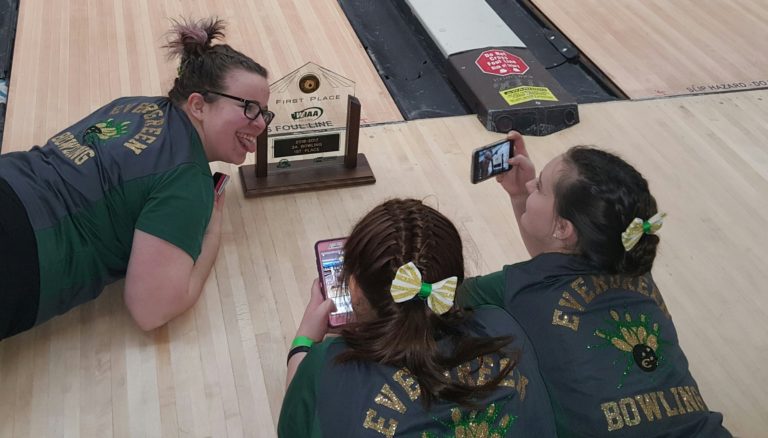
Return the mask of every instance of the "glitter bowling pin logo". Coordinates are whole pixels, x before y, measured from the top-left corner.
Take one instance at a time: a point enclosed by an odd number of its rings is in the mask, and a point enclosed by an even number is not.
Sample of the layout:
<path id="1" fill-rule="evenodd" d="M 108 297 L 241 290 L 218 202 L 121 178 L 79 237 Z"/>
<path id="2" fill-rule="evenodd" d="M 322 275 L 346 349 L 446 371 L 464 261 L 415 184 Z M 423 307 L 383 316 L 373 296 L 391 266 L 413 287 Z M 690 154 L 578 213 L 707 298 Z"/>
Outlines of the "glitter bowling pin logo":
<path id="1" fill-rule="evenodd" d="M 619 387 L 623 386 L 623 380 L 634 367 L 645 373 L 651 373 L 663 364 L 663 357 L 660 336 L 660 328 L 658 323 L 651 322 L 645 314 L 640 314 L 636 320 L 627 312 L 622 316 L 614 310 L 610 310 L 611 321 L 607 321 L 613 326 L 609 329 L 596 329 L 594 335 L 604 340 L 602 344 L 588 346 L 589 349 L 613 346 L 622 353 L 626 360 L 624 369 Z"/>

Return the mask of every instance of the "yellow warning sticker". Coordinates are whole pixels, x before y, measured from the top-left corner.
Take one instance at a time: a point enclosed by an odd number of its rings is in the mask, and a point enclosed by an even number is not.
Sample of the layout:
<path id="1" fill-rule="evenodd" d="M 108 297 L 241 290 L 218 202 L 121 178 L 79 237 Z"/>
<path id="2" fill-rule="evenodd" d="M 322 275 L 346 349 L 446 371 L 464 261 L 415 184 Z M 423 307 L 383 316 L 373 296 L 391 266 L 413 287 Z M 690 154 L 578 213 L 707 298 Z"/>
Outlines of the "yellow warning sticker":
<path id="1" fill-rule="evenodd" d="M 499 91 L 501 95 L 507 103 L 511 106 L 531 101 L 539 100 L 552 101 L 558 101 L 554 94 L 547 87 L 525 86 L 513 88 Z"/>

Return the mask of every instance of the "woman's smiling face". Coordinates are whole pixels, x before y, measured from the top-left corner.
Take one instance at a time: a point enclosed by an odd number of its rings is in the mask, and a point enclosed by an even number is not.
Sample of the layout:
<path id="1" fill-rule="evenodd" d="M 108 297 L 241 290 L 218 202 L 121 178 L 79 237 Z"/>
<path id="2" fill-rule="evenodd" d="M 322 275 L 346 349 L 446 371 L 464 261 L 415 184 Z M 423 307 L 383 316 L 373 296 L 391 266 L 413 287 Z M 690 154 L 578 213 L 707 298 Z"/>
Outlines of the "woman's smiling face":
<path id="1" fill-rule="evenodd" d="M 216 98 L 211 102 L 205 102 L 205 108 L 201 120 L 202 140 L 208 161 L 221 161 L 238 165 L 243 163 L 248 152 L 256 152 L 256 138 L 265 130 L 267 125 L 263 115 L 259 115 L 256 119 L 252 120 L 247 117 L 244 112 L 245 104 L 236 100 L 210 93 L 208 96 Z M 260 75 L 239 69 L 233 69 L 225 77 L 223 90 L 211 90 L 251 101 L 257 102 L 262 108 L 266 108 L 270 93 L 267 79 Z"/>
<path id="2" fill-rule="evenodd" d="M 530 254 L 534 256 L 542 252 L 561 251 L 561 240 L 565 236 L 558 236 L 557 229 L 557 214 L 555 210 L 555 187 L 562 174 L 566 169 L 561 156 L 557 156 L 544 166 L 539 176 L 526 183 L 528 194 L 526 201 L 525 211 L 520 218 L 520 228 L 527 236 L 534 245 L 536 254 Z"/>

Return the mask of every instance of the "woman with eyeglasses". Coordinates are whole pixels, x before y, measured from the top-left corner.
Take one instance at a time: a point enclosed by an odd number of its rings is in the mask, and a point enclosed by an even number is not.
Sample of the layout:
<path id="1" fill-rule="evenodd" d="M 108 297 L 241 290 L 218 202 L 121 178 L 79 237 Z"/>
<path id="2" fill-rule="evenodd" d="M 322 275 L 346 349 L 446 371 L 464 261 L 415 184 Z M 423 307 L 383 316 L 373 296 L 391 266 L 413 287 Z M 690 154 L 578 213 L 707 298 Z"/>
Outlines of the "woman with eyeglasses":
<path id="1" fill-rule="evenodd" d="M 137 324 L 146 331 L 161 326 L 190 307 L 197 301 L 218 252 L 224 196 L 215 197 L 209 162 L 220 161 L 241 165 L 248 152 L 255 152 L 257 136 L 263 132 L 274 116 L 265 107 L 269 97 L 266 68 L 225 44 L 212 44 L 223 37 L 224 23 L 217 19 L 174 22 L 168 47 L 171 57 L 180 56 L 178 75 L 167 97 L 124 97 L 111 102 L 70 127 L 55 134 L 44 146 L 0 156 L 0 339 L 17 334 L 98 296 L 105 285 L 125 276 L 124 301 Z"/>

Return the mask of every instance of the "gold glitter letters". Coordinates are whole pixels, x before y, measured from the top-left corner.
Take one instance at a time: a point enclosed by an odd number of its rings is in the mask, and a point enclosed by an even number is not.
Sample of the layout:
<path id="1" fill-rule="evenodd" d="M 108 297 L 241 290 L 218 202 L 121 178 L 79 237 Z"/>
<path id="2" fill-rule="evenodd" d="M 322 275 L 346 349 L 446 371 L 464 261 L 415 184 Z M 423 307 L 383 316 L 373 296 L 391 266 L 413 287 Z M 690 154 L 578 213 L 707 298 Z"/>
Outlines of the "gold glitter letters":
<path id="1" fill-rule="evenodd" d="M 410 373 L 406 368 L 402 368 L 396 372 L 393 376 L 393 380 L 400 384 L 402 388 L 406 391 L 411 401 L 416 401 L 420 395 L 420 388 L 417 381 L 412 377 Z"/>
<path id="2" fill-rule="evenodd" d="M 408 409 L 408 403 L 417 401 L 421 394 L 418 382 L 407 368 L 399 368 L 392 376 L 392 380 L 397 383 L 391 386 L 385 382 L 373 400 L 377 405 L 386 407 L 397 413 L 390 412 L 380 415 L 377 410 L 372 407 L 367 410 L 363 424 L 363 428 L 374 430 L 388 437 L 393 437 L 399 424 L 397 415 L 404 415 Z M 461 425 L 456 424 L 456 436 L 477 437 L 481 436 L 496 437 L 504 436 L 507 428 L 513 421 L 515 417 L 504 416 L 499 420 L 494 414 L 497 407 L 492 403 L 482 414 L 482 418 L 476 418 L 479 411 L 471 411 L 468 416 L 462 419 L 460 409 L 456 409 L 453 413 L 455 423 L 457 415 L 461 421 Z M 510 359 L 506 357 L 498 358 L 494 355 L 486 355 L 462 364 L 451 370 L 445 371 L 445 376 L 450 379 L 454 374 L 456 380 L 468 385 L 483 385 L 497 372 L 503 369 L 510 363 Z M 528 378 L 520 373 L 517 368 L 513 368 L 500 385 L 514 390 L 518 393 L 520 401 L 524 401 L 526 396 L 526 389 L 529 382 Z M 407 395 L 409 399 L 397 397 L 396 391 L 400 393 L 400 387 Z M 498 421 L 498 426 L 492 426 L 487 420 L 492 418 L 494 422 Z M 466 432 L 470 435 L 460 435 Z"/>
<path id="3" fill-rule="evenodd" d="M 519 395 L 521 402 L 525 400 L 527 385 L 529 381 L 524 375 L 519 372 L 517 368 L 514 368 L 502 381 L 499 385 L 511 388 L 515 388 Z M 499 366 L 500 370 L 505 368 L 509 362 L 509 358 L 501 358 Z"/>
<path id="4" fill-rule="evenodd" d="M 365 428 L 374 430 L 389 438 L 393 438 L 399 421 L 392 419 L 388 419 L 388 426 L 385 428 L 385 419 L 378 416 L 377 412 L 370 408 L 367 412 L 363 427 Z"/>
<path id="5" fill-rule="evenodd" d="M 474 386 L 475 384 L 474 380 L 471 375 L 471 363 L 467 362 L 458 366 L 456 369 L 459 382 L 467 385 Z"/>
<path id="6" fill-rule="evenodd" d="M 571 283 L 571 287 L 584 299 L 585 304 L 589 304 L 596 296 L 595 292 L 590 291 L 586 286 L 583 277 L 579 277 Z"/>
<path id="7" fill-rule="evenodd" d="M 641 422 L 641 418 L 634 401 L 632 398 L 624 398 L 619 401 L 619 405 L 621 410 L 625 425 L 630 426 L 636 426 Z"/>
<path id="8" fill-rule="evenodd" d="M 670 408 L 670 407 L 665 398 L 663 391 L 657 391 L 658 396 L 661 403 L 665 409 L 665 413 L 666 413 L 668 417 L 675 416 L 679 414 L 677 410 L 678 409 Z"/>
<path id="9" fill-rule="evenodd" d="M 651 392 L 651 393 L 636 395 L 635 399 L 640 406 L 642 410 L 645 414 L 648 421 L 654 421 L 654 419 L 661 419 L 662 417 L 660 409 L 656 397 L 656 393 Z"/>
<path id="10" fill-rule="evenodd" d="M 585 306 L 590 304 L 597 296 L 612 290 L 621 291 L 625 290 L 635 292 L 652 298 L 667 318 L 671 318 L 659 291 L 648 275 L 635 278 L 618 276 L 613 276 L 590 276 L 591 285 L 582 277 L 576 278 L 570 285 L 570 290 L 563 291 L 558 303 L 559 308 L 555 308 L 553 315 L 552 324 L 566 327 L 578 332 L 579 322 L 578 312 L 585 312 Z M 577 295 L 582 301 L 577 300 Z"/>
<path id="11" fill-rule="evenodd" d="M 382 388 L 375 398 L 375 403 L 389 408 L 403 414 L 405 413 L 407 409 L 405 406 L 391 389 L 388 384 L 384 384 Z"/>
<path id="12" fill-rule="evenodd" d="M 563 326 L 571 329 L 578 332 L 580 317 L 576 316 L 572 316 L 564 313 L 559 309 L 555 309 L 553 314 L 552 325 L 558 325 Z"/>
<path id="13" fill-rule="evenodd" d="M 709 411 L 709 409 L 700 395 L 697 388 L 694 386 L 689 386 L 691 387 L 687 387 L 690 389 L 691 393 L 696 400 L 703 411 Z"/>
<path id="14" fill-rule="evenodd" d="M 478 371 L 477 385 L 480 386 L 486 383 L 487 377 L 491 375 L 494 362 L 493 357 L 489 356 L 484 356 L 478 360 L 480 360 L 480 367 Z"/>
<path id="15" fill-rule="evenodd" d="M 696 412 L 707 412 L 708 409 L 701 399 L 695 386 L 686 386 L 684 387 L 671 387 L 664 391 L 658 391 L 640 394 L 614 401 L 603 403 L 600 407 L 606 419 L 608 431 L 612 431 L 635 426 L 641 423 L 644 418 L 640 413 L 641 409 L 645 416 L 645 420 L 650 422 L 664 418 Z M 670 393 L 676 402 L 676 407 L 671 407 L 664 393 Z"/>
<path id="16" fill-rule="evenodd" d="M 571 308 L 582 312 L 586 309 L 580 304 L 567 292 L 563 292 L 562 297 L 559 301 L 558 305 L 565 307 Z"/>
<path id="17" fill-rule="evenodd" d="M 601 408 L 606 418 L 608 425 L 608 431 L 612 431 L 620 429 L 624 427 L 624 423 L 621 415 L 619 412 L 618 404 L 615 402 L 609 402 L 601 404 Z"/>

